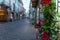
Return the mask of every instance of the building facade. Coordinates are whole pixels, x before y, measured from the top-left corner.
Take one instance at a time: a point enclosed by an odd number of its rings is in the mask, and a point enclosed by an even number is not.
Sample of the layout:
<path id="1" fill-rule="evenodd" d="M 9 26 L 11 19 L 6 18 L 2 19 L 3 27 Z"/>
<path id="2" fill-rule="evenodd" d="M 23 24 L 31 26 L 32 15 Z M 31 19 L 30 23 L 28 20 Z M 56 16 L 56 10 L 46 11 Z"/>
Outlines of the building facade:
<path id="1" fill-rule="evenodd" d="M 19 13 L 23 13 L 24 9 L 23 5 L 22 0 L 0 0 L 0 4 L 4 4 L 10 8 L 7 9 L 8 13 L 8 18 L 5 20 L 12 20 L 13 21 L 19 19 L 20 15 L 19 17 Z"/>

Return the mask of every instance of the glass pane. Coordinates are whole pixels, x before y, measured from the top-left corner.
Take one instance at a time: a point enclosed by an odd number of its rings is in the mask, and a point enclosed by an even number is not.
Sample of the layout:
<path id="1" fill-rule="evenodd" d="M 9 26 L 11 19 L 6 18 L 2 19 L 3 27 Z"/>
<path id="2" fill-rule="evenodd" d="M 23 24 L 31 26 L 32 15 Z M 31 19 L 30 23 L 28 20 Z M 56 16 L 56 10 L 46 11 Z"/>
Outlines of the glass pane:
<path id="1" fill-rule="evenodd" d="M 60 8 L 58 8 L 58 13 L 60 13 Z"/>
<path id="2" fill-rule="evenodd" d="M 58 6 L 60 6 L 60 3 L 58 3 Z"/>

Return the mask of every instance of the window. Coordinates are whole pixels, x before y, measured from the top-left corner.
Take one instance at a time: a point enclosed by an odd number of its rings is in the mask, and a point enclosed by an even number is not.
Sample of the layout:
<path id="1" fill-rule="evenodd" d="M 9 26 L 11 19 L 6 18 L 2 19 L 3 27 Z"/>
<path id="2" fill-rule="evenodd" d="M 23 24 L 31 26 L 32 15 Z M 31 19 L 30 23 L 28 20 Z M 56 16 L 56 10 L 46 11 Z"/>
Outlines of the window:
<path id="1" fill-rule="evenodd" d="M 58 6 L 60 6 L 60 3 L 58 3 Z"/>
<path id="2" fill-rule="evenodd" d="M 57 4 L 58 6 L 57 5 L 58 9 L 58 13 L 60 13 L 60 0 L 56 1 L 59 3 Z"/>

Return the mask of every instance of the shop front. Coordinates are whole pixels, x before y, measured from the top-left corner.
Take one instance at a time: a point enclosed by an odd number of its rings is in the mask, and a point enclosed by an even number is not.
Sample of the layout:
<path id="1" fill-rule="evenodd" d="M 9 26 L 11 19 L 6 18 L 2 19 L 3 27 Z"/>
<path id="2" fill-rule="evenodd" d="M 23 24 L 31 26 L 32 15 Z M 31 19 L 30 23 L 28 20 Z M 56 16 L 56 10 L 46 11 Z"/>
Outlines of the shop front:
<path id="1" fill-rule="evenodd" d="M 0 4 L 0 22 L 4 21 L 2 22 L 7 21 L 8 14 L 7 7 L 7 6 L 3 4 L 4 5 Z"/>

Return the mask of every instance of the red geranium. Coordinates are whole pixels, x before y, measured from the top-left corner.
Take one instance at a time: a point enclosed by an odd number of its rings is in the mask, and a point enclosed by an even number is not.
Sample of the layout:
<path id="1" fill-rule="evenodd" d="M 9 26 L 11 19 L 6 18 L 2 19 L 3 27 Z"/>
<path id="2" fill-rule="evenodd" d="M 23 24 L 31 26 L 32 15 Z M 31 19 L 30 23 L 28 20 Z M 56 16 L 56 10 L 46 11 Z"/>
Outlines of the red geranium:
<path id="1" fill-rule="evenodd" d="M 45 31 L 41 39 L 44 40 L 49 40 L 50 39 L 50 35 L 46 32 Z"/>
<path id="2" fill-rule="evenodd" d="M 44 23 L 46 22 L 44 18 L 43 20 L 39 22 L 39 23 L 34 25 L 34 28 L 37 28 L 44 24 L 46 24 Z"/>
<path id="3" fill-rule="evenodd" d="M 50 4 L 51 2 L 51 0 L 42 0 L 41 3 L 41 4 L 45 5 L 46 4 Z"/>
<path id="4" fill-rule="evenodd" d="M 39 33 L 42 33 L 44 31 L 40 30 L 39 29 Z"/>
<path id="5" fill-rule="evenodd" d="M 38 28 L 39 26 L 40 25 L 36 24 L 35 23 L 34 28 Z"/>
<path id="6" fill-rule="evenodd" d="M 44 23 L 46 22 L 44 18 L 40 23 L 41 25 L 46 24 Z"/>

